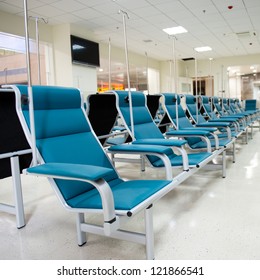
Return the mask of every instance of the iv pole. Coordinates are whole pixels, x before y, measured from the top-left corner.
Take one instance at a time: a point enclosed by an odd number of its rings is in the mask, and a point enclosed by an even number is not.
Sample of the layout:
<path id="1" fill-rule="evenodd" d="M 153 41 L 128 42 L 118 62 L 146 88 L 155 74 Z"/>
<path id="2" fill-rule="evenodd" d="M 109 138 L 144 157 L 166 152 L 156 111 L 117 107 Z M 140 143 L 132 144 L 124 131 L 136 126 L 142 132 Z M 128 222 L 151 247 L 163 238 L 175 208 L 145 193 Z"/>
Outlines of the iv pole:
<path id="1" fill-rule="evenodd" d="M 196 120 L 198 124 L 198 78 L 197 74 L 198 76 L 197 71 L 198 73 L 197 68 L 198 68 L 197 65 L 197 58 L 195 58 L 195 85 L 196 101 L 196 106 L 197 104 L 196 109 Z"/>
<path id="2" fill-rule="evenodd" d="M 119 13 L 122 13 L 123 22 L 124 36 L 125 49 L 126 65 L 127 74 L 128 92 L 129 101 L 130 113 L 130 120 L 132 135 L 133 139 L 135 137 L 134 134 L 134 128 L 133 111 L 132 100 L 130 84 L 129 66 L 128 53 L 127 39 L 126 28 L 126 24 L 125 19 L 126 17 L 129 19 L 127 12 L 120 10 L 119 9 Z"/>
<path id="3" fill-rule="evenodd" d="M 147 84 L 147 94 L 149 94 L 149 86 L 148 71 L 148 56 L 147 52 L 145 52 L 146 58 L 146 78 L 147 82 L 146 80 Z"/>
<path id="4" fill-rule="evenodd" d="M 28 22 L 28 17 L 27 0 L 24 0 L 24 10 L 25 30 L 25 36 L 26 56 L 27 67 L 28 85 L 28 89 L 29 105 L 29 109 L 30 127 L 31 135 L 32 153 L 33 157 L 32 162 L 33 160 L 33 166 L 37 165 L 36 145 L 35 129 L 34 118 L 33 96 L 31 81 L 31 73 L 30 54 L 29 41 Z"/>
<path id="5" fill-rule="evenodd" d="M 173 78 L 174 84 L 173 91 L 176 95 L 175 105 L 176 115 L 176 123 L 177 131 L 179 128 L 178 111 L 178 103 L 177 86 L 177 72 L 176 57 L 176 53 L 175 48 L 176 38 L 175 36 L 171 36 L 172 40 L 172 60 L 174 65 L 173 66 Z"/>
<path id="6" fill-rule="evenodd" d="M 109 76 L 109 82 L 108 89 L 111 90 L 111 41 L 109 37 L 109 70 L 108 68 Z"/>

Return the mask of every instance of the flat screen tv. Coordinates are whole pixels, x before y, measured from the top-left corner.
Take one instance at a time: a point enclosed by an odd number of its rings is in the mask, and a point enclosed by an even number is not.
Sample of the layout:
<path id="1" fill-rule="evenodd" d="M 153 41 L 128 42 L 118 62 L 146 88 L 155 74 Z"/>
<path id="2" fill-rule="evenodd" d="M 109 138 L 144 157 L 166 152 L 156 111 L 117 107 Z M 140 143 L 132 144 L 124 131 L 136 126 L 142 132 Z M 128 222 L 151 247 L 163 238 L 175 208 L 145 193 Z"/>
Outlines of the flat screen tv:
<path id="1" fill-rule="evenodd" d="M 71 48 L 72 62 L 76 64 L 80 64 L 98 67 L 100 66 L 99 51 L 99 44 L 95 42 L 91 41 L 71 35 Z"/>

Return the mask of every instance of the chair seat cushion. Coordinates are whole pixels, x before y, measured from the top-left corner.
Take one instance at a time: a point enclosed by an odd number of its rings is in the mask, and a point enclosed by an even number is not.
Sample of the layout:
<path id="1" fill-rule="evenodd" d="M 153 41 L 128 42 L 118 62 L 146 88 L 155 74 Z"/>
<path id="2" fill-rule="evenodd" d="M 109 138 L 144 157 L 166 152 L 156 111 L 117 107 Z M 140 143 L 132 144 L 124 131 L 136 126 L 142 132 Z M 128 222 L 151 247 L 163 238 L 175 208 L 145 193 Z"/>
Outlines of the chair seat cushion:
<path id="1" fill-rule="evenodd" d="M 132 181 L 122 181 L 115 185 L 111 186 L 114 198 L 115 210 L 130 210 L 152 195 L 160 190 L 170 183 L 170 181 L 164 180 L 134 180 Z M 81 208 L 98 209 L 102 209 L 102 205 L 101 198 L 97 190 L 93 189 L 94 190 L 89 191 L 71 199 L 67 201 L 68 205 L 69 205 L 73 208 Z"/>

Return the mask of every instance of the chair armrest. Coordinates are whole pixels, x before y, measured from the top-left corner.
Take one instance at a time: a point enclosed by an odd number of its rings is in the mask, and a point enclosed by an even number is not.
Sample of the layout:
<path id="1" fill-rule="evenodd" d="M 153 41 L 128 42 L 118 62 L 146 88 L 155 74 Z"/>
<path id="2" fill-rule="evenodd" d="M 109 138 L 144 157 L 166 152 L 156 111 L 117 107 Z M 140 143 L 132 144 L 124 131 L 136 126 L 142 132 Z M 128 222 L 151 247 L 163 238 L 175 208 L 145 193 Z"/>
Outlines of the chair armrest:
<path id="1" fill-rule="evenodd" d="M 235 122 L 236 122 L 241 119 L 243 118 L 239 118 L 232 116 L 222 116 L 224 117 L 220 117 L 219 120 L 220 121 Z"/>
<path id="2" fill-rule="evenodd" d="M 151 145 L 168 146 L 172 146 L 181 147 L 187 143 L 187 141 L 185 140 L 178 140 L 168 139 L 151 138 L 147 139 L 142 139 L 133 141 L 132 144 L 145 145 Z"/>
<path id="3" fill-rule="evenodd" d="M 213 133 L 218 131 L 219 130 L 215 127 L 205 127 L 205 128 L 203 127 L 202 129 L 199 127 L 187 127 L 182 130 L 202 130 L 205 132 L 205 131 Z"/>
<path id="4" fill-rule="evenodd" d="M 4 154 L 0 154 L 0 159 L 8 158 L 12 157 L 19 156 L 27 154 L 32 153 L 32 150 L 31 149 L 27 149 L 25 150 L 18 151 L 3 153 Z"/>
<path id="5" fill-rule="evenodd" d="M 90 182 L 98 191 L 101 197 L 103 209 L 104 221 L 103 226 L 105 235 L 111 235 L 111 233 L 117 230 L 120 226 L 118 217 L 116 216 L 115 211 L 114 200 L 112 191 L 109 185 L 103 178 L 111 173 L 115 173 L 113 169 L 96 166 L 84 165 L 80 164 L 58 163 L 48 163 L 32 167 L 25 170 L 25 174 L 39 175 L 51 178 L 63 179 L 68 180 L 77 180 L 81 181 Z"/>
<path id="6" fill-rule="evenodd" d="M 159 157 L 159 158 L 163 161 L 166 173 L 166 176 L 167 180 L 172 180 L 172 172 L 171 168 L 172 168 L 170 160 L 167 155 L 168 155 L 173 152 L 171 148 L 167 146 L 163 146 L 148 144 L 144 145 L 136 144 L 124 144 L 122 145 L 118 145 L 112 146 L 108 148 L 108 152 L 109 152 L 113 154 L 119 153 L 117 154 L 132 154 L 151 155 Z M 183 148 L 184 147 L 175 147 L 180 150 L 181 150 L 183 161 L 183 167 L 184 171 L 189 169 L 188 162 L 188 158 L 186 152 Z"/>
<path id="7" fill-rule="evenodd" d="M 201 128 L 206 127 L 229 127 L 231 125 L 230 122 L 223 121 L 223 122 L 219 120 L 213 121 L 215 120 L 212 120 L 206 123 L 202 123 L 196 124 L 196 127 L 203 127 Z"/>
<path id="8" fill-rule="evenodd" d="M 40 165 L 36 166 L 26 169 L 26 173 L 28 174 L 41 175 L 49 177 L 58 178 L 71 179 L 86 180 L 97 181 L 95 180 L 101 179 L 108 175 L 113 173 L 115 171 L 112 169 L 103 167 L 86 165 L 80 164 L 58 163 L 47 163 Z"/>
<path id="9" fill-rule="evenodd" d="M 181 130 L 170 131 L 166 133 L 167 136 L 171 135 L 172 136 L 184 136 L 182 137 L 189 136 L 193 136 L 191 137 L 198 136 L 209 136 L 212 134 L 209 131 L 197 129 L 195 128 L 193 129 L 186 130 L 180 129 Z"/>
<path id="10" fill-rule="evenodd" d="M 123 152 L 136 153 L 141 154 L 139 153 L 148 154 L 153 153 L 166 154 L 169 152 L 170 148 L 163 146 L 153 145 L 149 144 L 151 145 L 130 144 L 123 144 L 121 145 L 117 145 L 109 147 L 108 150 L 110 152 Z"/>

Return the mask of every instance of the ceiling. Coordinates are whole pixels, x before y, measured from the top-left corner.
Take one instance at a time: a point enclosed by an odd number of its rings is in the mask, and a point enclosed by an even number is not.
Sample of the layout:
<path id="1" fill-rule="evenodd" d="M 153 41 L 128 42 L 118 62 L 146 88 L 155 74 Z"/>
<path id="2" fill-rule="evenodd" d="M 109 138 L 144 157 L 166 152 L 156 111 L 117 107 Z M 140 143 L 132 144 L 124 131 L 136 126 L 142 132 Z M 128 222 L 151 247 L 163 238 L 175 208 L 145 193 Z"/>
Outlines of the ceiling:
<path id="1" fill-rule="evenodd" d="M 81 26 L 92 32 L 94 40 L 98 42 L 108 42 L 110 37 L 112 46 L 124 48 L 123 25 L 123 14 L 119 14 L 119 10 L 127 12 L 129 18 L 125 17 L 126 25 L 128 50 L 137 53 L 149 56 L 159 60 L 170 60 L 173 56 L 173 40 L 161 29 L 180 25 L 187 29 L 188 33 L 176 35 L 175 49 L 177 58 L 195 57 L 199 59 L 252 54 L 260 53 L 260 0 L 254 0 L 140 0 L 27 0 L 28 6 L 28 15 L 43 18 L 51 25 L 66 23 L 70 23 Z M 0 2 L 0 10 L 17 15 L 23 16 L 23 0 L 5 0 Z M 204 53 L 196 53 L 193 48 L 201 46 L 209 46 L 214 50 Z"/>

